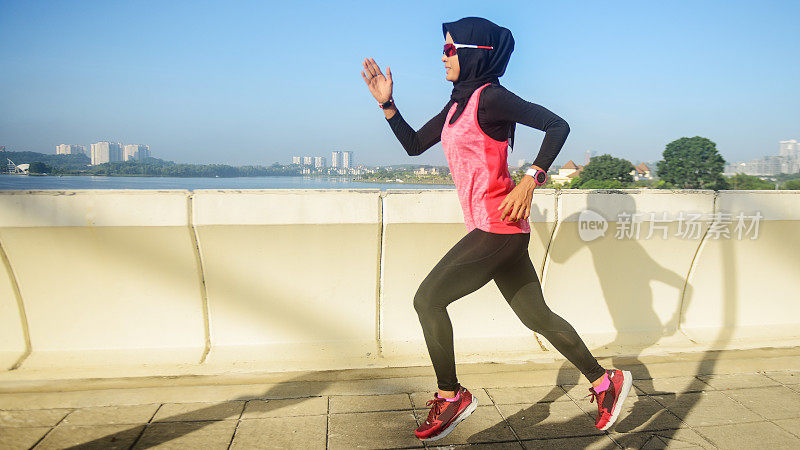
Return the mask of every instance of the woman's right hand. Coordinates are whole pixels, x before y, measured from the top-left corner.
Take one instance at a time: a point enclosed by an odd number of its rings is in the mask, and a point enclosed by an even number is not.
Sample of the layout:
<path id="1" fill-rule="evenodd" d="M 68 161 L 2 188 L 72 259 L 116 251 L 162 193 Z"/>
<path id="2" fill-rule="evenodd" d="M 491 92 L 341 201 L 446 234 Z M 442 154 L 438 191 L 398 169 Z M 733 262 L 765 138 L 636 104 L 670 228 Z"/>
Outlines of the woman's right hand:
<path id="1" fill-rule="evenodd" d="M 393 85 L 391 72 L 389 67 L 386 68 L 386 77 L 381 73 L 380 69 L 372 58 L 365 58 L 363 65 L 365 70 L 361 72 L 363 78 L 374 98 L 381 104 L 385 103 L 392 98 L 392 93 Z"/>

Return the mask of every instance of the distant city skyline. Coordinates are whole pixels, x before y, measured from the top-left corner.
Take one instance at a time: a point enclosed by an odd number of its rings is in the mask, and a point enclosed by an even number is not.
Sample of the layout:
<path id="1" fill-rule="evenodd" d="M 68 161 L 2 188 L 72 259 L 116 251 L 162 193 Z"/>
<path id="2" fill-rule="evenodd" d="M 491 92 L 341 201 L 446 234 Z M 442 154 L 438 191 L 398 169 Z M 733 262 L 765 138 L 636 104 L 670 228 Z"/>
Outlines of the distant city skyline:
<path id="1" fill-rule="evenodd" d="M 571 132 L 555 163 L 583 162 L 586 150 L 632 160 L 659 160 L 666 144 L 682 137 L 703 136 L 713 140 L 727 162 L 746 161 L 774 153 L 775 142 L 800 137 L 800 65 L 796 63 L 800 42 L 795 36 L 800 2 L 778 1 L 766 5 L 750 1 L 572 3 L 515 1 L 495 3 L 466 0 L 455 3 L 406 2 L 373 4 L 368 8 L 342 8 L 338 3 L 184 2 L 0 2 L 0 54 L 4 55 L 0 78 L 0 144 L 10 150 L 52 153 L 55 145 L 95 143 L 113 137 L 121 142 L 146 143 L 163 159 L 190 163 L 273 164 L 296 154 L 319 154 L 327 157 L 331 149 L 348 148 L 357 153 L 363 164 L 446 164 L 440 143 L 416 158 L 406 155 L 360 77 L 362 59 L 373 56 L 382 69 L 392 67 L 395 101 L 403 117 L 417 130 L 448 102 L 452 85 L 443 78 L 441 23 L 478 15 L 512 30 L 516 45 L 501 83 L 523 99 L 543 105 L 569 122 Z M 536 159 L 544 133 L 520 124 L 509 162 Z M 134 31 L 99 35 L 89 30 L 96 23 L 118 30 L 137 24 Z"/>
<path id="2" fill-rule="evenodd" d="M 777 155 L 763 154 L 759 157 L 749 159 L 749 161 L 731 161 L 726 159 L 725 174 L 743 173 L 753 175 L 773 175 L 779 173 L 800 173 L 800 140 L 796 139 L 778 141 L 779 149 Z M 120 160 L 126 161 L 132 159 L 141 160 L 151 155 L 149 146 L 138 144 L 129 144 L 123 145 L 118 143 L 121 147 Z M 312 165 L 317 168 L 323 168 L 328 167 L 326 157 L 317 155 L 291 155 L 291 164 Z M 331 168 L 342 167 L 342 159 L 346 160 L 345 168 L 351 168 L 352 151 L 331 151 Z M 56 148 L 56 154 L 87 154 L 85 146 L 76 144 L 58 144 Z M 517 159 L 515 165 L 509 157 L 508 164 L 514 168 L 533 163 L 528 159 Z M 598 155 L 596 151 L 585 150 L 584 154 L 583 165 L 588 164 L 591 158 Z M 368 166 L 384 166 L 414 164 L 413 162 L 389 162 L 391 163 L 373 164 Z M 646 163 L 652 165 L 661 158 L 651 160 L 633 159 L 632 164 Z M 568 161 L 560 162 L 556 161 L 551 167 L 565 165 Z M 5 150 L 6 146 L 0 146 L 0 150 Z M 10 148 L 9 151 L 23 151 Z M 421 163 L 418 165 L 438 165 Z M 283 164 L 282 160 L 273 163 Z M 346 152 L 347 156 L 343 157 Z"/>

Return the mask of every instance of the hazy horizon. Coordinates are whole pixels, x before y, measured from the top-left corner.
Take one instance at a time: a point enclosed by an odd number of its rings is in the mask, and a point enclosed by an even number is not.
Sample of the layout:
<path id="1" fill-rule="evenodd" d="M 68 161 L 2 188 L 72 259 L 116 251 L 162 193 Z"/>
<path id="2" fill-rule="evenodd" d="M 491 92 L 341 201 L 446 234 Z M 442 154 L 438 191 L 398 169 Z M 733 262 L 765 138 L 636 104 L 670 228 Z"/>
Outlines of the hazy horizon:
<path id="1" fill-rule="evenodd" d="M 0 3 L 0 141 L 8 150 L 54 153 L 56 144 L 86 145 L 104 140 L 150 145 L 152 157 L 190 163 L 289 164 L 293 155 L 326 156 L 335 150 L 353 150 L 356 165 L 416 164 L 447 165 L 439 143 L 419 157 L 409 157 L 395 138 L 360 76 L 362 58 L 373 57 L 383 70 L 389 64 L 395 77 L 394 96 L 401 113 L 416 130 L 443 108 L 453 86 L 443 78 L 441 23 L 467 16 L 482 16 L 511 30 L 517 44 L 501 84 L 524 99 L 545 106 L 568 121 L 572 131 L 554 166 L 572 160 L 582 165 L 586 150 L 636 161 L 660 161 L 665 144 L 681 137 L 704 136 L 714 141 L 728 164 L 777 153 L 779 140 L 800 139 L 800 98 L 797 27 L 800 2 L 617 3 L 610 5 L 572 3 L 506 2 L 499 4 L 469 1 L 456 4 L 419 2 L 368 5 L 361 10 L 349 3 L 300 2 L 278 5 L 257 2 L 217 3 L 175 2 L 78 3 L 42 2 Z M 509 163 L 535 159 L 544 132 L 520 125 Z"/>

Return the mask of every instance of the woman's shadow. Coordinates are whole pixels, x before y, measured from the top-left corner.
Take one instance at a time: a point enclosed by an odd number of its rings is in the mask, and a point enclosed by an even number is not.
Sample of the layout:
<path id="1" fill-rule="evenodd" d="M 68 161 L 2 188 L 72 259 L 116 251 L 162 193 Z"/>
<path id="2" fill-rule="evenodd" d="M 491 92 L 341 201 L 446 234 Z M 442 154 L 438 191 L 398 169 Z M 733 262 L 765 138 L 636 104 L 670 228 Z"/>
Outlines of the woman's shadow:
<path id="1" fill-rule="evenodd" d="M 616 233 L 610 224 L 602 237 L 587 242 L 580 239 L 578 229 L 580 213 L 575 213 L 565 218 L 554 236 L 546 256 L 549 264 L 564 264 L 583 248 L 587 248 L 593 262 L 595 274 L 617 335 L 614 340 L 599 348 L 626 352 L 610 357 L 613 368 L 630 370 L 638 385 L 648 392 L 658 394 L 653 385 L 652 378 L 646 365 L 639 359 L 642 351 L 656 344 L 662 337 L 674 335 L 678 330 L 681 309 L 685 309 L 691 296 L 691 287 L 682 276 L 658 263 L 635 238 L 616 237 Z M 547 420 L 552 403 L 568 395 L 559 385 L 563 385 L 567 389 L 580 384 L 582 375 L 566 360 L 559 369 L 556 386 L 543 397 L 548 401 L 538 403 L 505 419 L 510 421 L 526 416 L 526 427 Z M 614 195 L 612 205 L 620 212 L 637 213 L 634 199 L 627 192 L 615 190 L 607 193 L 588 195 L 586 209 L 599 213 L 609 209 L 601 196 Z M 665 322 L 661 321 L 654 306 L 654 296 L 651 287 L 651 281 L 659 281 L 675 289 L 674 314 Z M 617 432 L 625 432 L 637 429 L 649 419 L 645 414 L 634 414 L 642 402 L 636 398 L 632 411 L 613 426 Z M 585 417 L 577 417 L 558 426 L 572 428 L 585 425 Z M 687 272 L 699 239 L 687 246 L 686 265 Z M 493 433 L 493 427 L 470 437 L 469 442 L 484 442 L 487 433 Z M 640 225 L 639 238 L 646 238 L 651 230 L 645 222 Z M 559 313 L 557 304 L 545 297 L 554 312 Z M 661 231 L 655 231 L 651 239 L 661 239 Z M 617 221 L 617 217 L 604 217 L 606 221 Z M 674 231 L 671 226 L 667 231 L 668 238 Z M 587 272 L 574 272 L 576 278 Z"/>

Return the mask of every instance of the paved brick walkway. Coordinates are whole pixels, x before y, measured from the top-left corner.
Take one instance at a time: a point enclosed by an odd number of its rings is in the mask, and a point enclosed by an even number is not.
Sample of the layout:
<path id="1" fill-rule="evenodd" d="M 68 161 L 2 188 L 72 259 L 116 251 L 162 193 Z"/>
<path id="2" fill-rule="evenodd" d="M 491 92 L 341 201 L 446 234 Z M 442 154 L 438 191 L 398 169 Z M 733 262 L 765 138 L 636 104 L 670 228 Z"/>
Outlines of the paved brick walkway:
<path id="1" fill-rule="evenodd" d="M 39 383 L 0 383 L 0 448 L 62 448 L 79 445 L 83 448 L 291 448 L 314 449 L 386 448 L 423 448 L 412 432 L 428 413 L 425 404 L 434 391 L 419 392 L 422 387 L 435 385 L 431 368 L 416 367 L 310 373 L 251 375 L 244 377 L 188 377 L 124 380 L 105 382 L 86 380 Z M 446 438 L 427 448 L 489 447 L 498 448 L 800 448 L 800 349 L 767 349 L 761 350 L 617 359 L 614 365 L 632 370 L 638 379 L 618 423 L 606 433 L 592 427 L 596 405 L 583 398 L 588 389 L 571 366 L 564 364 L 476 364 L 459 366 L 459 380 L 473 392 L 480 406 Z"/>

